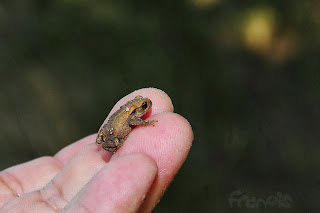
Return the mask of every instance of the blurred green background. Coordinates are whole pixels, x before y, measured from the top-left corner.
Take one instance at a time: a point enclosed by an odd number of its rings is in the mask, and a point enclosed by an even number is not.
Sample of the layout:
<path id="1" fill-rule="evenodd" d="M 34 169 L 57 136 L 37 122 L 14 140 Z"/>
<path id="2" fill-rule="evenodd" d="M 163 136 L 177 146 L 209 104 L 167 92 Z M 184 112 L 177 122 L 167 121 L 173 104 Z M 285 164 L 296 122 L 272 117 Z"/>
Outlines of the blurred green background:
<path id="1" fill-rule="evenodd" d="M 113 0 L 106 1 L 98 0 L 1 0 L 0 5 L 0 163 L 1 169 L 44 155 L 52 155 L 68 144 L 97 131 L 103 120 L 113 105 L 126 94 L 143 87 L 154 87 L 164 90 L 172 99 L 176 112 L 187 118 L 193 127 L 195 138 L 189 156 L 172 184 L 155 210 L 159 212 L 320 212 L 320 130 L 320 0 L 293 1 L 287 0 L 247 0 L 239 1 L 215 0 L 135 1 Z M 237 202 L 232 204 L 232 198 L 236 198 Z"/>

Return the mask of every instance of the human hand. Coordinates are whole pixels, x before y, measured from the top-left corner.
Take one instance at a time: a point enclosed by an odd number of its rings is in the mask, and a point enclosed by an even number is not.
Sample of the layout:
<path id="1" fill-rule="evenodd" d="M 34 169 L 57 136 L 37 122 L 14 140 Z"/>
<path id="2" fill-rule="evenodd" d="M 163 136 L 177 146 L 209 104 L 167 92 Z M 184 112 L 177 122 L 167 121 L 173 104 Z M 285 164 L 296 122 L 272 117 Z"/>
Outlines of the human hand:
<path id="1" fill-rule="evenodd" d="M 111 111 L 108 117 L 112 114 L 121 106 L 138 95 L 150 98 L 153 102 L 150 120 L 158 120 L 155 126 L 137 127 L 129 134 L 122 147 L 114 154 L 103 149 L 95 143 L 96 134 L 88 136 L 64 148 L 52 157 L 43 157 L 6 169 L 0 173 L 0 212 L 112 212 L 150 212 L 158 202 L 183 163 L 189 151 L 193 138 L 192 130 L 188 122 L 178 114 L 173 113 L 173 108 L 170 98 L 162 91 L 151 88 L 147 88 L 135 91 L 120 100 Z"/>

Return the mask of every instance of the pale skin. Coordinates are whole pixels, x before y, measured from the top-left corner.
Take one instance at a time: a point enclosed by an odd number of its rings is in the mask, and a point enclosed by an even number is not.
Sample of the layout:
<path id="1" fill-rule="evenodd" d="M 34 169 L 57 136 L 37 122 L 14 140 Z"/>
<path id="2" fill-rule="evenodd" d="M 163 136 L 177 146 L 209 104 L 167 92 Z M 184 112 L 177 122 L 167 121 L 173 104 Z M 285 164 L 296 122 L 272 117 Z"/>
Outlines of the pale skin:
<path id="1" fill-rule="evenodd" d="M 0 212 L 77 212 L 81 213 L 90 212 L 150 212 L 157 204 L 186 158 L 192 143 L 193 135 L 190 124 L 180 115 L 173 113 L 173 108 L 170 98 L 160 90 L 152 88 L 145 88 L 134 92 L 121 99 L 113 108 L 106 119 L 111 115 L 121 106 L 138 95 L 150 98 L 152 102 L 152 109 L 146 114 L 147 120 L 158 120 L 155 125 L 136 127 L 128 136 L 124 144 L 116 153 L 108 152 L 95 143 L 96 134 L 88 136 L 64 148 L 52 157 L 46 156 L 6 169 L 0 173 Z"/>

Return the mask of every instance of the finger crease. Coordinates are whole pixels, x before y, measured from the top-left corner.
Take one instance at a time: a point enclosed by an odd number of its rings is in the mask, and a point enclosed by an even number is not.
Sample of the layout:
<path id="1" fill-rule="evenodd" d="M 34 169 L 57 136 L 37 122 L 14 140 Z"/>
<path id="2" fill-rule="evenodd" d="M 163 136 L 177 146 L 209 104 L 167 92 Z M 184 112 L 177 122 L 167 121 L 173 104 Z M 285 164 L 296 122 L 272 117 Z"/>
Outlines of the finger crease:
<path id="1" fill-rule="evenodd" d="M 42 199 L 38 202 L 42 202 L 46 204 L 46 206 L 49 206 L 47 207 L 51 209 L 55 212 L 60 212 L 56 207 L 56 206 L 51 204 L 47 199 L 45 199 L 41 191 L 43 190 L 39 190 L 38 192 L 40 195 L 40 199 Z"/>
<path id="2" fill-rule="evenodd" d="M 11 193 L 13 197 L 17 197 L 24 192 L 22 191 L 24 191 L 21 183 L 15 176 L 11 174 L 7 171 L 3 171 L 0 176 L 0 184 L 7 188 Z"/>
<path id="3" fill-rule="evenodd" d="M 79 202 L 77 205 L 78 208 L 77 209 L 78 213 L 80 211 L 81 212 L 90 213 L 94 212 L 92 211 L 87 207 L 85 206 L 83 202 Z"/>
<path id="4" fill-rule="evenodd" d="M 53 180 L 50 181 L 51 184 L 49 184 L 44 188 L 40 190 L 39 191 L 40 194 L 42 198 L 43 202 L 45 202 L 50 208 L 56 212 L 60 212 L 68 202 L 64 197 L 62 190 Z M 58 197 L 58 201 L 57 199 Z M 61 204 L 62 202 L 62 206 Z"/>

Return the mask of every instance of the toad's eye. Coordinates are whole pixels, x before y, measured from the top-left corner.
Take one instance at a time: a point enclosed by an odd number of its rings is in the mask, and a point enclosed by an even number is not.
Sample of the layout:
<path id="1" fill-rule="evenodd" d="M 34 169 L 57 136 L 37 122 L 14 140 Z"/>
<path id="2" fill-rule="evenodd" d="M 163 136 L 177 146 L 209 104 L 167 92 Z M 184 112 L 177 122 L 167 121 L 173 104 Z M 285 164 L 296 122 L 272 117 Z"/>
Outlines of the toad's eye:
<path id="1" fill-rule="evenodd" d="M 104 136 L 102 135 L 100 136 L 101 140 L 105 142 Z"/>
<path id="2" fill-rule="evenodd" d="M 147 101 L 146 103 L 145 101 L 141 106 L 141 107 L 143 110 L 147 109 L 148 105 Z"/>

